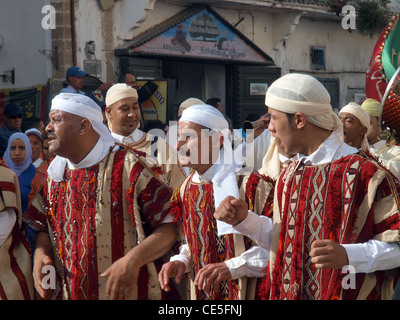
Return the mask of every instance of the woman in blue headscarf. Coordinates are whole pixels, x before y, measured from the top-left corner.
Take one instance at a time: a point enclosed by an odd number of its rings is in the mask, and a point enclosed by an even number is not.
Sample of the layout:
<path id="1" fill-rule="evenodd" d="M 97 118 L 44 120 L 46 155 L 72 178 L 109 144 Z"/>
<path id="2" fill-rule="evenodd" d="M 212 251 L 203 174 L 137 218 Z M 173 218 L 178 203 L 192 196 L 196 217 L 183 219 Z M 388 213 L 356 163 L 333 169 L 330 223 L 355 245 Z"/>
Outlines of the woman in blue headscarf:
<path id="1" fill-rule="evenodd" d="M 20 187 L 22 215 L 24 215 L 29 203 L 28 198 L 31 188 L 31 183 L 36 173 L 36 169 L 32 163 L 32 151 L 30 141 L 27 135 L 20 132 L 18 132 L 11 135 L 8 141 L 7 149 L 4 154 L 4 159 L 7 166 L 17 174 Z M 32 246 L 35 232 L 29 226 L 28 228 L 28 235 Z"/>
<path id="2" fill-rule="evenodd" d="M 31 190 L 31 182 L 34 177 L 36 173 L 36 170 L 32 163 L 32 151 L 30 141 L 27 135 L 23 133 L 18 132 L 11 135 L 8 141 L 7 148 L 4 154 L 4 159 L 7 166 L 11 169 L 17 174 L 20 186 L 21 196 L 22 214 L 26 211 L 28 204 L 28 196 Z"/>

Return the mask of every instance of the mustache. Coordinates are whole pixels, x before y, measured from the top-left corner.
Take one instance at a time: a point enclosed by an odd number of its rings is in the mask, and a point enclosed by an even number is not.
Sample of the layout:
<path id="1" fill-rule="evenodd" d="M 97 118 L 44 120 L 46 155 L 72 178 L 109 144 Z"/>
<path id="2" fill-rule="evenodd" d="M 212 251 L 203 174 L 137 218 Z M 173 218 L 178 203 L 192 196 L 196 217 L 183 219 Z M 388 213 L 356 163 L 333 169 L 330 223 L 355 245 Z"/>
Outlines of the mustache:
<path id="1" fill-rule="evenodd" d="M 57 139 L 57 135 L 53 132 L 50 132 L 47 134 L 48 138 L 53 137 L 51 138 Z"/>

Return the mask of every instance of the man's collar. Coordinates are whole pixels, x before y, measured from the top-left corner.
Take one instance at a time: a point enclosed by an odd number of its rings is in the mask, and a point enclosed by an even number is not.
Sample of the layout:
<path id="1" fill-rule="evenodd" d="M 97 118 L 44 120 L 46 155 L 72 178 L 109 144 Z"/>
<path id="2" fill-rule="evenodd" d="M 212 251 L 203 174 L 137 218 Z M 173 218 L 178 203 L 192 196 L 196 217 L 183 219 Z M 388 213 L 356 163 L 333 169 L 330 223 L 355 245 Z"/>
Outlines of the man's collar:
<path id="1" fill-rule="evenodd" d="M 143 132 L 140 129 L 136 128 L 129 136 L 125 136 L 117 134 L 113 132 L 111 132 L 111 134 L 114 138 L 118 139 L 121 143 L 134 143 L 140 140 L 143 136 Z M 132 141 L 129 141 L 130 140 Z"/>
<path id="2" fill-rule="evenodd" d="M 358 151 L 357 149 L 348 145 L 344 142 L 339 139 L 338 135 L 334 131 L 319 147 L 315 152 L 308 156 L 302 154 L 298 154 L 299 165 L 302 161 L 305 165 L 318 165 L 334 161 L 344 156 L 351 154 L 357 153 Z"/>
<path id="3" fill-rule="evenodd" d="M 198 183 L 203 182 L 211 182 L 212 178 L 213 178 L 220 168 L 220 164 L 215 163 L 202 175 L 200 175 L 196 170 L 193 177 L 193 181 Z"/>

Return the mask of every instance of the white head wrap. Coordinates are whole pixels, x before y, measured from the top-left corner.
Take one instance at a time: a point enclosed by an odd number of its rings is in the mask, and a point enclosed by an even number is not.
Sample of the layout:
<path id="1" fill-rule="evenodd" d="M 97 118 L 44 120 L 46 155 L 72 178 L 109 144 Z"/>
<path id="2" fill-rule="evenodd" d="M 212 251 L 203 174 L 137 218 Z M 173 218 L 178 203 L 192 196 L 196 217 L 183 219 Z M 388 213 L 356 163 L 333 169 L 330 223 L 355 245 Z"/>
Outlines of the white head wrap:
<path id="1" fill-rule="evenodd" d="M 114 145 L 115 142 L 118 142 L 103 123 L 103 117 L 101 109 L 93 100 L 85 95 L 76 93 L 61 93 L 52 100 L 51 110 L 58 110 L 66 112 L 88 119 L 91 123 L 93 128 L 99 135 L 104 147 L 103 151 L 104 155 L 108 153 L 109 148 Z M 48 169 L 48 172 L 55 181 L 60 181 L 62 180 L 67 159 L 59 156 L 57 156 L 51 163 Z"/>
<path id="2" fill-rule="evenodd" d="M 370 127 L 370 117 L 367 111 L 359 105 L 353 102 L 351 102 L 345 106 L 340 110 L 339 114 L 344 113 L 349 113 L 355 116 L 361 122 L 362 126 L 366 127 L 368 131 Z M 361 144 L 361 149 L 368 149 L 369 147 L 368 139 L 366 134 L 365 133 Z"/>
<path id="3" fill-rule="evenodd" d="M 265 98 L 265 104 L 269 107 L 282 112 L 292 114 L 299 112 L 303 113 L 312 124 L 327 130 L 332 130 L 336 132 L 341 139 L 343 136 L 343 129 L 341 121 L 333 111 L 330 102 L 331 101 L 329 93 L 319 81 L 313 77 L 308 75 L 292 73 L 293 74 L 287 74 L 275 81 L 268 89 Z"/>
<path id="4" fill-rule="evenodd" d="M 194 105 L 200 105 L 205 104 L 202 100 L 195 98 L 189 98 L 185 100 L 179 105 L 179 109 L 186 109 L 191 106 Z"/>
<path id="5" fill-rule="evenodd" d="M 124 83 L 117 83 L 108 89 L 106 96 L 106 106 L 110 106 L 116 102 L 122 99 L 126 98 L 133 97 L 138 99 L 138 95 L 137 90 L 128 85 Z"/>
<path id="6" fill-rule="evenodd" d="M 236 172 L 240 170 L 242 166 L 241 162 L 234 157 L 234 155 L 229 137 L 230 130 L 224 116 L 215 108 L 206 104 L 194 105 L 189 107 L 183 111 L 180 123 L 185 122 L 192 122 L 222 133 L 224 137 L 224 141 L 223 146 L 220 151 L 216 163 L 207 172 L 202 175 L 202 178 L 213 182 L 214 204 L 216 209 L 222 201 L 229 195 L 238 198 L 239 194 L 236 176 Z M 218 220 L 217 221 L 218 236 L 231 233 L 239 233 L 231 227 L 233 226 Z"/>

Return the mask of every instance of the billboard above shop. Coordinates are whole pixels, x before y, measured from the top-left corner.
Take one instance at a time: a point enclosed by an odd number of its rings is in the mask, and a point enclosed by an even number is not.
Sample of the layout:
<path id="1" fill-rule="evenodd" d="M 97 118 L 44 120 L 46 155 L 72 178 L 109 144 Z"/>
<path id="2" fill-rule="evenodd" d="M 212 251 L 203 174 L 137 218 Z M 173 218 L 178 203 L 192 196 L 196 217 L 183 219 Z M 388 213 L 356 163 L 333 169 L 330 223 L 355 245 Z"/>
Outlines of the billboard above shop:
<path id="1" fill-rule="evenodd" d="M 187 10 L 173 18 L 174 22 L 170 19 L 164 23 L 155 27 L 144 35 L 138 37 L 123 49 L 116 49 L 116 55 L 144 55 L 171 56 L 185 58 L 200 59 L 223 60 L 229 62 L 236 61 L 252 63 L 273 64 L 272 59 L 259 48 L 250 40 L 241 33 L 209 7 L 190 9 L 192 14 Z"/>

